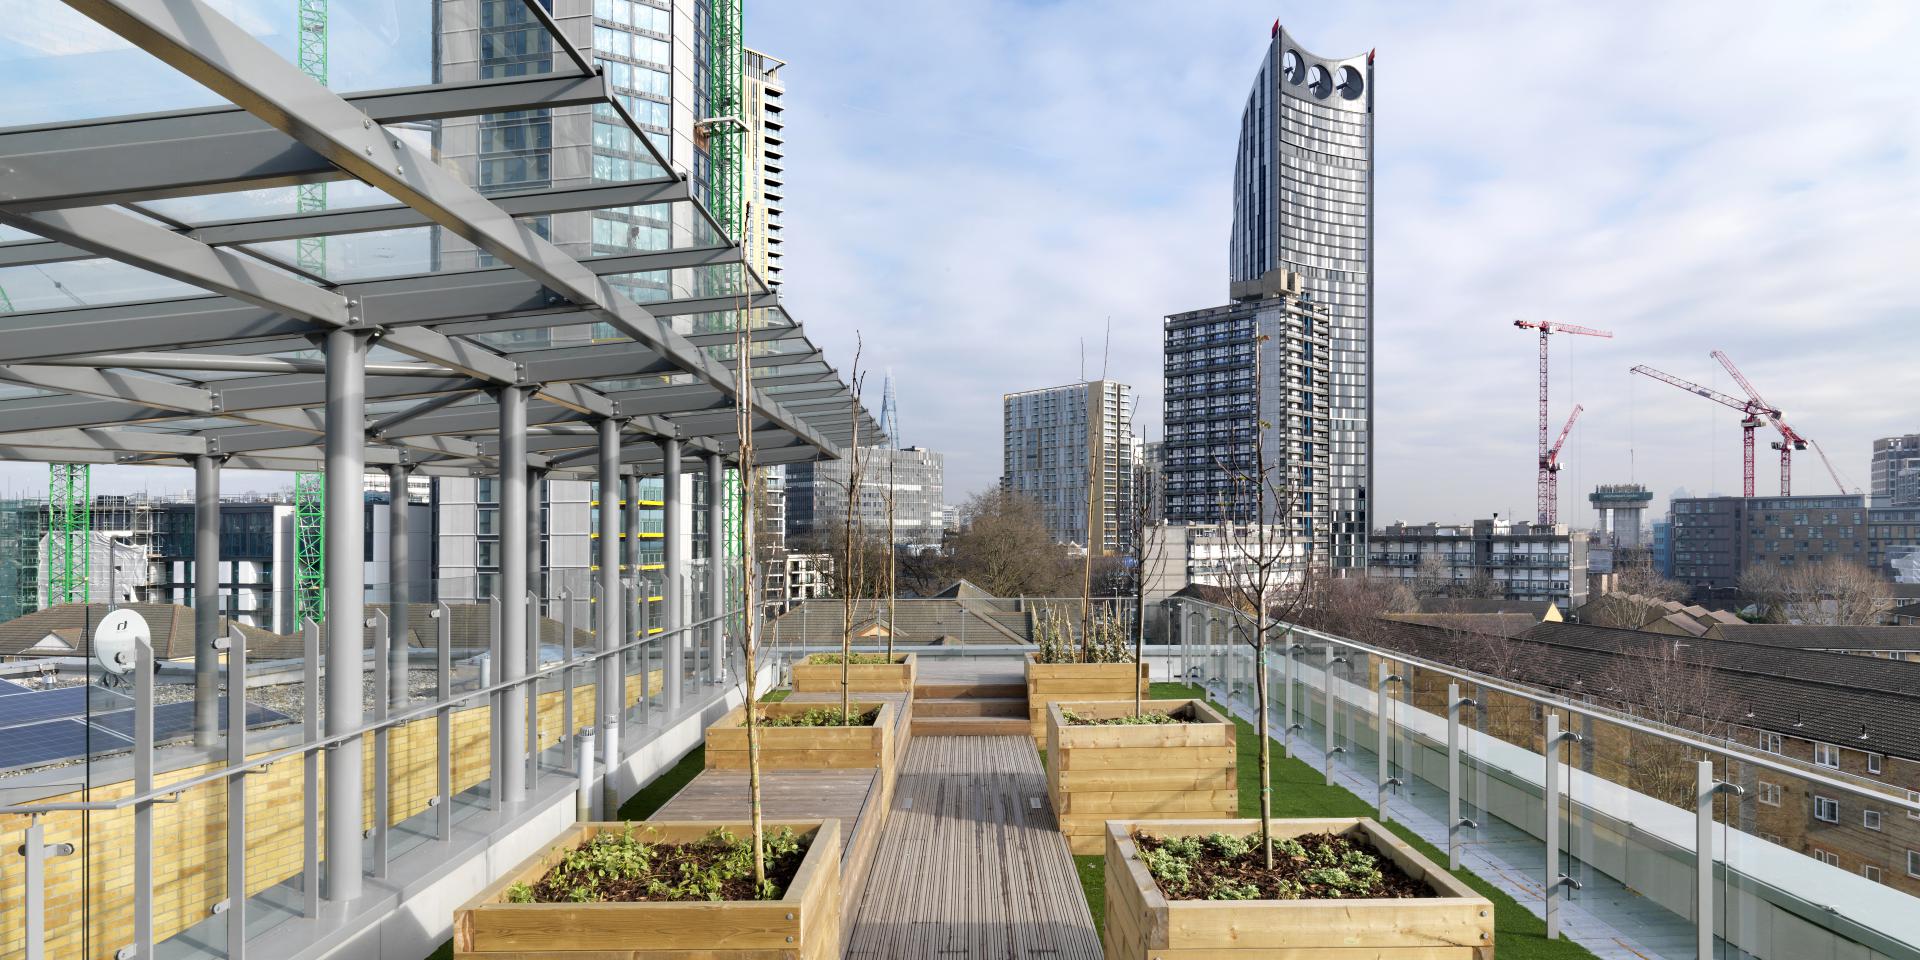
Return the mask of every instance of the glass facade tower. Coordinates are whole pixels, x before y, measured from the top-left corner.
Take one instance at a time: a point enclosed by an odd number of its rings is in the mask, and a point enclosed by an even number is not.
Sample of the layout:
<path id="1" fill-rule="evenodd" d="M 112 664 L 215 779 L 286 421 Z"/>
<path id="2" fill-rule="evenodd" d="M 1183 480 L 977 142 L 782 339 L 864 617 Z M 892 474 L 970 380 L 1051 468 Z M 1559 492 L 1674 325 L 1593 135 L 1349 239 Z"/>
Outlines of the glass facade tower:
<path id="1" fill-rule="evenodd" d="M 1244 109 L 1235 163 L 1233 220 L 1229 256 L 1232 298 L 1239 301 L 1262 297 L 1276 274 L 1300 274 L 1306 296 L 1326 310 L 1330 343 L 1326 387 L 1329 458 L 1328 517 L 1335 567 L 1364 567 L 1372 480 L 1372 384 L 1373 54 L 1331 60 L 1307 52 L 1277 23 Z M 1262 384 L 1263 393 L 1285 386 Z"/>

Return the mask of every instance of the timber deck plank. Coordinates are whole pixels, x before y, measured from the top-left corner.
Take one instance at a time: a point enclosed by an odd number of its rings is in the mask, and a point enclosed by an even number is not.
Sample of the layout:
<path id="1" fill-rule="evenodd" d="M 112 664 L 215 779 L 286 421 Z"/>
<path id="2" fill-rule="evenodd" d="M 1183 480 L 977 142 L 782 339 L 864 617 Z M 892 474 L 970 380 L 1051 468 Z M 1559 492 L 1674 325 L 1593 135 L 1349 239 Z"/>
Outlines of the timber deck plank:
<path id="1" fill-rule="evenodd" d="M 1100 960 L 1101 948 L 1064 838 L 1057 832 L 1046 796 L 1044 773 L 1029 736 L 971 737 L 922 736 L 914 738 L 897 784 L 893 810 L 883 833 L 869 882 L 855 911 L 847 957 L 851 960 L 1048 957 L 1060 960 Z"/>

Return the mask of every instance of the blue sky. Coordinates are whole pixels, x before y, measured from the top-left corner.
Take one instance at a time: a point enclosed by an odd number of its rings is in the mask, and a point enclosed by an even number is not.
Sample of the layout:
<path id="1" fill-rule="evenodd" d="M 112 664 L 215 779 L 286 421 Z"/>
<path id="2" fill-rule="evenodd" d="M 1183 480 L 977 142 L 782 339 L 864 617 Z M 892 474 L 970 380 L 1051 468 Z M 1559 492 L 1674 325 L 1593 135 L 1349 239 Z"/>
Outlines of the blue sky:
<path id="1" fill-rule="evenodd" d="M 1853 486 L 1866 484 L 1866 444 L 1876 435 L 1920 429 L 1920 378 L 1912 359 L 1920 289 L 1914 221 L 1920 206 L 1920 63 L 1908 46 L 1920 32 L 1920 5 L 1901 3 L 1416 3 L 1280 4 L 973 0 L 955 4 L 748 0 L 748 44 L 788 60 L 788 306 L 844 369 L 861 332 L 875 405 L 887 370 L 898 385 L 904 438 L 945 452 L 951 501 L 991 484 L 1000 472 L 1000 394 L 1070 381 L 1100 370 L 1102 330 L 1112 320 L 1108 375 L 1135 385 L 1147 434 L 1159 436 L 1161 316 L 1223 301 L 1232 149 L 1242 102 L 1276 16 L 1313 52 L 1342 57 L 1377 48 L 1377 522 L 1532 513 L 1534 342 L 1509 324 L 1517 316 L 1613 329 L 1614 341 L 1561 338 L 1555 344 L 1554 420 L 1580 401 L 1587 411 L 1568 446 L 1563 517 L 1586 520 L 1585 489 L 1635 478 L 1659 493 L 1738 489 L 1739 432 L 1732 412 L 1626 372 L 1638 362 L 1729 390 L 1707 352 L 1725 348 L 1800 431 L 1824 445 Z M 74 24 L 65 7 L 1 0 L 0 78 L 17 94 L 0 105 L 0 124 L 49 120 L 52 70 L 66 83 L 55 114 L 103 115 L 209 102 L 200 88 Z M 339 90 L 422 81 L 424 6 L 335 0 L 334 81 Z M 292 3 L 226 0 L 221 4 L 277 46 L 288 46 Z M 178 490 L 187 480 L 170 472 L 128 469 L 112 482 Z M 1796 471 L 1800 493 L 1833 488 L 1810 454 Z M 44 468 L 3 467 L 0 486 L 36 487 Z M 1760 490 L 1774 490 L 1777 472 L 1763 451 Z"/>

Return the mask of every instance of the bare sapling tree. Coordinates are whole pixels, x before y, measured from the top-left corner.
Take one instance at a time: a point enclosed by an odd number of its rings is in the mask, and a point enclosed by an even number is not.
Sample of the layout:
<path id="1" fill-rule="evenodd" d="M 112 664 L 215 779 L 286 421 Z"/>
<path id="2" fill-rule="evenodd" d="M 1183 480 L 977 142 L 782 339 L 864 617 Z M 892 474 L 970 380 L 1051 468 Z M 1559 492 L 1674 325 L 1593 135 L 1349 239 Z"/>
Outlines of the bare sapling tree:
<path id="1" fill-rule="evenodd" d="M 856 331 L 856 347 L 850 375 L 849 415 L 850 439 L 847 449 L 849 459 L 846 485 L 847 501 L 844 529 L 847 548 L 842 571 L 842 609 L 843 619 L 841 665 L 841 716 L 843 725 L 851 725 L 850 681 L 858 598 L 863 583 L 865 543 L 861 515 L 863 455 L 860 444 L 861 398 L 864 376 L 861 366 L 863 339 Z"/>
<path id="2" fill-rule="evenodd" d="M 1134 567 L 1132 581 L 1135 605 L 1134 640 L 1134 665 L 1144 663 L 1144 646 L 1146 631 L 1146 600 L 1149 578 L 1154 574 L 1153 565 L 1158 552 L 1156 538 L 1149 536 L 1157 473 L 1147 463 L 1136 463 L 1134 468 L 1130 548 Z M 1134 682 L 1134 716 L 1143 715 L 1143 695 L 1139 684 Z"/>
<path id="3" fill-rule="evenodd" d="M 1314 568 L 1326 560 L 1313 554 L 1312 538 L 1300 536 L 1296 518 L 1303 513 L 1305 491 L 1300 473 L 1291 464 L 1270 462 L 1265 437 L 1274 424 L 1256 418 L 1250 453 L 1230 460 L 1214 459 L 1228 481 L 1227 495 L 1219 507 L 1224 559 L 1223 579 L 1232 604 L 1254 623 L 1248 642 L 1254 650 L 1261 844 L 1264 868 L 1273 869 L 1272 820 L 1272 769 L 1267 654 L 1270 634 L 1297 621 L 1310 596 Z M 1255 337 L 1253 383 L 1261 383 L 1262 352 L 1270 337 L 1265 334 Z"/>
<path id="4" fill-rule="evenodd" d="M 756 596 L 754 532 L 756 524 L 757 491 L 753 427 L 755 416 L 753 400 L 750 316 L 747 293 L 750 281 L 746 260 L 742 258 L 739 273 L 739 294 L 735 346 L 737 369 L 735 398 L 740 500 L 737 506 L 741 541 L 739 545 L 739 582 L 742 617 L 740 631 L 748 755 L 749 816 L 755 893 L 763 897 L 771 890 L 766 875 L 760 755 L 757 659 L 759 605 Z M 724 557 L 716 556 L 709 559 L 715 565 L 724 563 Z"/>

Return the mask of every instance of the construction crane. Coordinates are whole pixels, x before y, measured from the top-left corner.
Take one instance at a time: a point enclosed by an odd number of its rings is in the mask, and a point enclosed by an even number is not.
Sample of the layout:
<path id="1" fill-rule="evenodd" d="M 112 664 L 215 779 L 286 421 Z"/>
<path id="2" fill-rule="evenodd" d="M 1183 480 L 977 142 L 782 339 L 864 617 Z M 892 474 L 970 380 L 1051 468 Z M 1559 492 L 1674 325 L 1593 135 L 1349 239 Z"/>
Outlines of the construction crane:
<path id="1" fill-rule="evenodd" d="M 1739 411 L 1744 415 L 1741 424 L 1743 432 L 1743 496 L 1750 497 L 1755 496 L 1755 482 L 1754 431 L 1778 416 L 1778 411 L 1767 407 L 1758 398 L 1741 399 L 1703 386 L 1645 365 L 1636 365 L 1631 371 L 1669 384 Z"/>
<path id="2" fill-rule="evenodd" d="M 1562 429 L 1547 454 L 1548 490 L 1547 508 L 1544 522 L 1550 525 L 1557 522 L 1558 493 L 1557 488 L 1558 473 L 1560 472 L 1559 454 L 1572 429 L 1583 411 L 1581 404 L 1576 404 Z"/>
<path id="3" fill-rule="evenodd" d="M 49 463 L 49 474 L 47 554 L 43 570 L 46 604 L 51 607 L 62 603 L 90 603 L 92 518 L 91 514 L 90 465 L 83 463 Z M 75 306 L 88 306 L 85 301 L 41 267 L 35 269 Z M 0 312 L 14 313 L 14 306 L 4 289 L 0 289 Z"/>
<path id="4" fill-rule="evenodd" d="M 1811 443 L 1786 423 L 1779 409 L 1769 405 L 1723 351 L 1715 350 L 1710 354 L 1737 382 L 1753 402 L 1770 410 L 1769 419 L 1781 435 L 1781 439 L 1770 445 L 1780 453 L 1780 496 L 1791 496 L 1791 460 L 1793 451 L 1805 451 Z M 1814 443 L 1814 447 L 1841 494 L 1847 493 L 1847 485 L 1821 449 Z"/>
<path id="5" fill-rule="evenodd" d="M 1551 525 L 1557 515 L 1557 499 L 1554 495 L 1555 487 L 1553 475 L 1559 468 L 1550 466 L 1549 453 L 1549 338 L 1553 332 L 1612 339 L 1612 332 L 1568 324 L 1545 321 L 1514 320 L 1514 326 L 1522 329 L 1537 330 L 1539 338 L 1538 357 L 1538 444 L 1536 489 L 1538 522 Z"/>
<path id="6" fill-rule="evenodd" d="M 324 473 L 305 471 L 294 474 L 294 621 L 296 628 L 310 621 L 317 623 L 325 620 L 325 592 Z M 324 86 L 329 82 L 329 0 L 296 0 L 296 63 L 304 74 Z M 296 266 L 311 276 L 325 277 L 327 270 L 326 238 L 322 235 L 295 238 Z M 324 211 L 328 203 L 326 182 L 297 184 L 296 188 L 296 212 L 303 214 Z M 406 490 L 393 492 L 393 503 L 405 504 Z"/>

